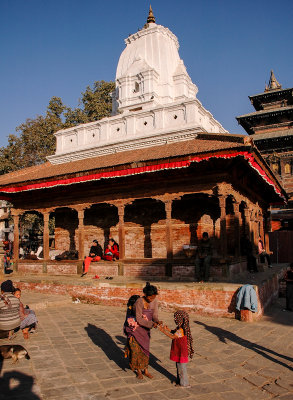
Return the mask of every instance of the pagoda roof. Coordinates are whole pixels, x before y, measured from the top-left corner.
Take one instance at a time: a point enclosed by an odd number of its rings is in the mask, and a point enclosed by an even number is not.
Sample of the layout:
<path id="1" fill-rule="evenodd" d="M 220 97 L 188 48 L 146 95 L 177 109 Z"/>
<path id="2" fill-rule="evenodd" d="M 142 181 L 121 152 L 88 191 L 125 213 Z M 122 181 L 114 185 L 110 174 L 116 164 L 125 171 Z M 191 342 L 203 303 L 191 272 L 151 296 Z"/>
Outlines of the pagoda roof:
<path id="1" fill-rule="evenodd" d="M 135 150 L 127 151 L 59 164 L 46 163 L 17 171 L 0 176 L 0 190 L 1 196 L 8 197 L 14 194 L 40 189 L 49 189 L 60 186 L 65 186 L 114 178 L 119 178 L 134 175 L 152 173 L 167 170 L 186 168 L 193 164 L 214 159 L 232 160 L 239 157 L 246 161 L 251 168 L 258 173 L 263 182 L 270 186 L 278 197 L 286 198 L 286 194 L 275 176 L 263 159 L 259 152 L 250 140 L 244 135 L 202 133 L 195 139 L 177 142 Z"/>
<path id="2" fill-rule="evenodd" d="M 290 114 L 293 110 L 293 106 L 288 106 L 286 107 L 277 108 L 271 109 L 261 110 L 250 113 L 236 117 L 236 118 L 238 121 L 242 119 L 248 119 L 257 117 L 258 118 L 263 118 L 269 115 L 271 116 L 280 115 L 280 114 L 289 112 Z"/>
<path id="3" fill-rule="evenodd" d="M 288 130 L 283 130 L 271 132 L 255 134 L 253 137 L 253 140 L 256 141 L 260 140 L 269 139 L 285 138 L 291 136 L 293 136 L 293 129 L 286 129 Z"/>
<path id="4" fill-rule="evenodd" d="M 263 97 L 261 98 L 267 98 L 277 96 L 281 96 L 285 94 L 287 94 L 291 92 L 293 95 L 293 88 L 289 88 L 285 89 L 276 89 L 267 91 L 257 94 L 250 96 L 248 96 L 250 100 L 254 100 L 252 99 L 257 98 Z"/>

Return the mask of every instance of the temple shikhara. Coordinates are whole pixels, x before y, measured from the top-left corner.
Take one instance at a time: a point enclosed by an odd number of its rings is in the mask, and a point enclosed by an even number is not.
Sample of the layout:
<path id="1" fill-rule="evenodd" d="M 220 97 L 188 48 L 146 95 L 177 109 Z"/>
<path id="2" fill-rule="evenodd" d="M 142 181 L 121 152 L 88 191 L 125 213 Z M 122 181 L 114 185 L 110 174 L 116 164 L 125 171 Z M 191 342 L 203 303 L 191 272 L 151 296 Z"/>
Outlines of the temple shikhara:
<path id="1" fill-rule="evenodd" d="M 112 95 L 112 117 L 56 132 L 56 152 L 43 164 L 0 176 L 0 196 L 13 204 L 14 232 L 14 256 L 18 270 L 51 273 L 61 268 L 63 274 L 80 273 L 83 259 L 88 253 L 92 241 L 96 238 L 103 247 L 111 236 L 120 244 L 120 260 L 103 266 L 104 262 L 91 264 L 90 272 L 109 275 L 181 278 L 194 278 L 194 262 L 189 256 L 204 232 L 208 232 L 214 243 L 214 254 L 212 262 L 212 276 L 221 277 L 246 270 L 246 258 L 242 255 L 241 240 L 246 234 L 255 245 L 260 234 L 268 247 L 268 210 L 271 203 L 283 204 L 286 194 L 275 174 L 275 166 L 271 168 L 249 136 L 229 133 L 197 99 L 198 88 L 192 81 L 178 52 L 179 46 L 176 36 L 167 28 L 156 23 L 151 9 L 146 24 L 125 40 L 126 46 L 119 59 L 116 75 L 116 88 Z M 37 213 L 43 217 L 43 259 L 38 261 L 19 260 L 23 216 L 28 213 Z M 286 91 L 279 92 L 268 89 L 264 94 L 251 98 L 256 109 L 265 108 L 256 116 L 241 116 L 240 122 L 250 134 L 255 133 L 265 146 L 271 133 L 261 130 L 259 121 L 277 111 L 266 108 L 266 104 L 292 99 Z M 48 223 L 55 218 L 54 248 L 58 250 L 75 250 L 79 259 L 60 263 L 50 258 L 51 246 Z M 278 111 L 281 116 L 292 111 L 292 102 Z M 281 163 L 281 168 L 286 168 L 286 156 Z M 282 137 L 286 138 L 285 125 Z"/>

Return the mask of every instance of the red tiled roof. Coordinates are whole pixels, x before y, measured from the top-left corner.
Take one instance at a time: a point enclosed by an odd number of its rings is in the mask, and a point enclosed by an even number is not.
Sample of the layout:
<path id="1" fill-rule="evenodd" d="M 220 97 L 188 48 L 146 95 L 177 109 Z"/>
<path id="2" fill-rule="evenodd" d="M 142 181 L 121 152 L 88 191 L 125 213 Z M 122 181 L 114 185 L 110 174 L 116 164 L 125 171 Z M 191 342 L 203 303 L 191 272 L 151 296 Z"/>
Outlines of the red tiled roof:
<path id="1" fill-rule="evenodd" d="M 0 176 L 0 187 L 25 182 L 48 179 L 77 173 L 81 176 L 90 171 L 102 169 L 116 168 L 123 165 L 128 165 L 132 163 L 145 162 L 149 161 L 167 159 L 175 157 L 193 155 L 205 153 L 217 152 L 221 150 L 228 150 L 237 149 L 243 146 L 243 136 L 237 135 L 219 135 L 219 139 L 212 135 L 213 139 L 207 140 L 211 136 L 206 134 L 207 139 L 196 139 L 157 146 L 134 150 L 127 151 L 69 162 L 58 164 L 52 164 L 49 162 L 36 166 L 26 168 Z"/>

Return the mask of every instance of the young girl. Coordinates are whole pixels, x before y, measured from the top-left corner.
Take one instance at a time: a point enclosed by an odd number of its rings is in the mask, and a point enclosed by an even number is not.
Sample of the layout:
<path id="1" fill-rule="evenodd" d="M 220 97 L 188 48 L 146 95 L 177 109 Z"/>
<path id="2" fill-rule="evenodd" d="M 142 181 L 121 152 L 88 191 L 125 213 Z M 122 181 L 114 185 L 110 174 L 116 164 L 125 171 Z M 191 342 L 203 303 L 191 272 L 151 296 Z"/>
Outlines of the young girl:
<path id="1" fill-rule="evenodd" d="M 125 332 L 125 327 L 129 327 L 131 330 L 135 330 L 136 329 L 138 325 L 136 321 L 135 314 L 133 307 L 135 303 L 140 296 L 138 295 L 132 295 L 129 299 L 127 304 L 127 308 L 125 321 L 124 326 L 124 334 Z"/>
<path id="2" fill-rule="evenodd" d="M 158 326 L 159 330 L 172 339 L 171 349 L 170 354 L 170 359 L 176 362 L 177 374 L 177 385 L 183 388 L 187 388 L 191 387 L 189 383 L 186 364 L 188 361 L 188 356 L 192 358 L 194 351 L 192 345 L 193 340 L 192 337 L 189 324 L 189 317 L 187 312 L 181 310 L 174 313 L 174 320 L 177 325 L 175 329 L 171 331 L 167 326 Z"/>
<path id="3" fill-rule="evenodd" d="M 20 302 L 20 321 L 21 319 L 20 328 L 22 330 L 24 339 L 29 339 L 29 332 L 30 328 L 32 328 L 36 329 L 37 319 L 34 311 L 24 307 L 22 302 Z M 21 291 L 19 288 L 15 288 L 13 293 L 16 298 L 20 299 L 21 295 Z"/>

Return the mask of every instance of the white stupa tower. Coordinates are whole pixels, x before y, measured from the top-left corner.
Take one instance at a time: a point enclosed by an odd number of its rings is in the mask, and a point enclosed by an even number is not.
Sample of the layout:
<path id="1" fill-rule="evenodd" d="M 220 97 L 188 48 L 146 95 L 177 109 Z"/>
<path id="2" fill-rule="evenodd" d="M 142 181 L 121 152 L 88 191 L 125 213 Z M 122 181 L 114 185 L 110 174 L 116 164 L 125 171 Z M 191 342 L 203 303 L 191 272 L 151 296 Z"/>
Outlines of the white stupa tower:
<path id="1" fill-rule="evenodd" d="M 196 86 L 192 82 L 178 53 L 179 45 L 177 38 L 169 29 L 155 23 L 155 19 L 151 7 L 146 25 L 135 34 L 131 35 L 125 40 L 126 46 L 120 57 L 117 68 L 116 77 L 116 105 L 120 111 L 125 111 L 137 106 L 145 110 L 160 106 L 167 105 L 176 102 L 195 98 L 198 90 Z M 114 105 L 113 112 L 117 111 Z"/>
<path id="2" fill-rule="evenodd" d="M 196 97 L 198 91 L 197 87 L 191 80 L 179 55 L 179 45 L 177 37 L 166 27 L 156 24 L 154 15 L 150 6 L 148 18 L 143 28 L 128 37 L 125 41 L 126 47 L 121 54 L 116 71 L 116 89 L 112 95 L 112 116 L 98 121 L 59 131 L 55 134 L 57 141 L 56 151 L 55 155 L 49 157 L 50 162 L 56 164 L 100 155 L 120 152 L 133 149 L 153 146 L 176 141 L 188 140 L 196 137 L 199 132 L 218 133 L 227 133 L 220 123 L 213 118 L 212 114 L 205 109 Z"/>

